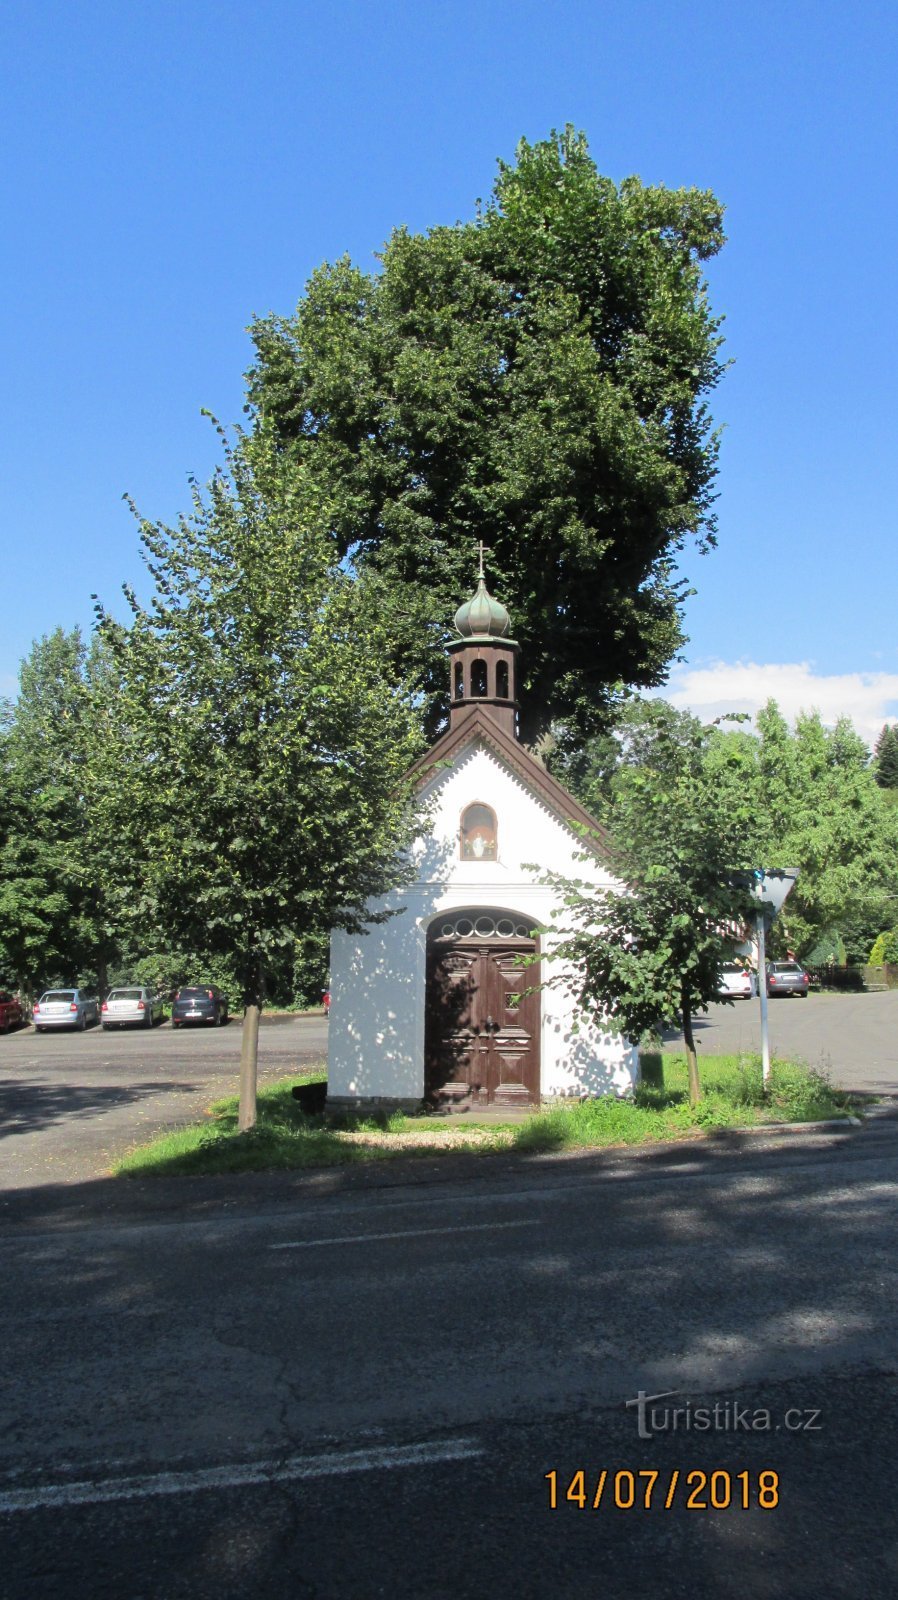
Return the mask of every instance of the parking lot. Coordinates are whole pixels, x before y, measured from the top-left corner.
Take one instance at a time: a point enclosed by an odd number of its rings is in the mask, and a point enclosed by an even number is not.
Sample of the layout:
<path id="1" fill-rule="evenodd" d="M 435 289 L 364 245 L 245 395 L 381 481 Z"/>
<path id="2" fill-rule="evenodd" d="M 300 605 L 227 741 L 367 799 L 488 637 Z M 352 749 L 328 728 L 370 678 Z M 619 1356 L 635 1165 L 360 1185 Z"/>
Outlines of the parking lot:
<path id="1" fill-rule="evenodd" d="M 224 1027 L 171 1028 L 169 1022 L 151 1030 L 123 1028 L 107 1031 L 95 1026 L 84 1032 L 57 1031 L 37 1036 L 31 1027 L 0 1037 L 0 1190 L 87 1178 L 103 1173 L 124 1150 L 162 1130 L 197 1119 L 212 1099 L 237 1090 L 241 1029 L 239 1018 Z M 320 1016 L 268 1018 L 259 1032 L 259 1080 L 289 1075 L 325 1057 L 328 1023 Z"/>
<path id="2" fill-rule="evenodd" d="M 224 1028 L 143 1028 L 37 1034 L 29 1027 L 0 1038 L 0 1191 L 89 1178 L 105 1173 L 119 1154 L 160 1131 L 198 1119 L 212 1100 L 237 1089 L 241 1030 L 239 1018 Z M 774 1000 L 769 1007 L 771 1048 L 774 1055 L 802 1058 L 846 1087 L 884 1095 L 898 1095 L 898 991 L 864 995 L 813 994 L 806 999 Z M 319 1016 L 267 1018 L 260 1032 L 259 1081 L 289 1075 L 326 1057 L 328 1023 Z M 700 1054 L 759 1051 L 759 1004 L 758 999 L 714 1006 L 694 1024 Z M 682 1042 L 674 1031 L 664 1037 L 668 1048 Z"/>
<path id="3" fill-rule="evenodd" d="M 826 1073 L 836 1083 L 846 1088 L 885 1095 L 898 1094 L 898 990 L 863 994 L 811 993 L 807 998 L 778 998 L 770 1000 L 768 1007 L 771 1055 L 803 1060 Z M 712 1006 L 695 1020 L 694 1029 L 699 1053 L 760 1052 L 760 1001 L 756 999 Z M 671 1030 L 665 1036 L 666 1047 L 683 1041 L 680 1034 Z"/>

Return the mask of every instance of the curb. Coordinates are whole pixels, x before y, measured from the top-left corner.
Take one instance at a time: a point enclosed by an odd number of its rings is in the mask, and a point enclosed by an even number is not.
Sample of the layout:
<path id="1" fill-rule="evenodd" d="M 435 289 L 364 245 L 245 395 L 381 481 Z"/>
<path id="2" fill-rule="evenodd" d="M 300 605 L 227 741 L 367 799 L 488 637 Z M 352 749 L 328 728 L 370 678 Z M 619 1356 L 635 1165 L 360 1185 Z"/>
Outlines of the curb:
<path id="1" fill-rule="evenodd" d="M 850 1127 L 858 1128 L 863 1126 L 864 1119 L 853 1115 L 842 1118 L 837 1118 L 807 1122 L 798 1122 L 790 1123 L 774 1122 L 737 1128 L 731 1130 L 743 1134 L 757 1134 L 773 1132 L 779 1133 L 788 1132 L 810 1132 L 844 1130 Z"/>

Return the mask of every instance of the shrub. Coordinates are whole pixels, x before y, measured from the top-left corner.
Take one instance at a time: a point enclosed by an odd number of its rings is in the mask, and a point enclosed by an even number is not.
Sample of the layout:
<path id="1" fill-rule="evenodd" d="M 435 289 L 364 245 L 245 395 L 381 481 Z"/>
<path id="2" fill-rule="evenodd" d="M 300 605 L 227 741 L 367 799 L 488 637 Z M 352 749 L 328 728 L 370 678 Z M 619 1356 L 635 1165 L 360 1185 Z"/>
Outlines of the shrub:
<path id="1" fill-rule="evenodd" d="M 880 933 L 871 949 L 868 960 L 868 965 L 875 966 L 898 963 L 898 929 Z"/>

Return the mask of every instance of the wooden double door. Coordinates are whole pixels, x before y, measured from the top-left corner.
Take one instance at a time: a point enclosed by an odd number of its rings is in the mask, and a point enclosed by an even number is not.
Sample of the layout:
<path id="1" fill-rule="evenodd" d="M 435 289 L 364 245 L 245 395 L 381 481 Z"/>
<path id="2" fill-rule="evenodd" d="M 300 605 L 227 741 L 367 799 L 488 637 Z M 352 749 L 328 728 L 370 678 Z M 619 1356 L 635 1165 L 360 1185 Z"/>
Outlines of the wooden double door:
<path id="1" fill-rule="evenodd" d="M 523 991 L 540 981 L 537 965 L 521 966 L 522 958 L 535 955 L 534 939 L 465 940 L 434 938 L 428 944 L 425 1044 L 427 1095 L 432 1102 L 514 1106 L 540 1102 L 540 994 Z"/>

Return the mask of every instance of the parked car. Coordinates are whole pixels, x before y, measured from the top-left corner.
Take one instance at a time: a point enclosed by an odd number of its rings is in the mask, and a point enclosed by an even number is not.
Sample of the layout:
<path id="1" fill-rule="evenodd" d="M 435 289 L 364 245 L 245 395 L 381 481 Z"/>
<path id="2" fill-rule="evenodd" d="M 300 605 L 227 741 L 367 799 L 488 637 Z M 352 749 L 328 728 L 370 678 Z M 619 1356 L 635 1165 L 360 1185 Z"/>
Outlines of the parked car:
<path id="1" fill-rule="evenodd" d="M 795 960 L 767 963 L 767 993 L 769 997 L 794 995 L 807 998 L 809 987 L 809 976 Z"/>
<path id="2" fill-rule="evenodd" d="M 201 1022 L 224 1025 L 228 1020 L 228 1001 L 224 994 L 214 985 L 180 987 L 174 994 L 171 1017 L 172 1027 L 177 1027 L 185 1023 Z"/>
<path id="3" fill-rule="evenodd" d="M 0 1033 L 6 1033 L 13 1027 L 18 1026 L 25 1020 L 23 1009 L 20 1002 L 8 991 L 0 991 Z"/>
<path id="4" fill-rule="evenodd" d="M 146 986 L 112 988 L 102 1004 L 101 1021 L 104 1030 L 118 1026 L 136 1024 L 151 1028 L 158 1017 L 160 1021 L 164 1015 L 164 998 Z"/>
<path id="5" fill-rule="evenodd" d="M 40 1033 L 51 1027 L 70 1027 L 84 1031 L 89 1022 L 96 1023 L 99 1019 L 99 1000 L 95 993 L 86 989 L 77 987 L 45 991 L 33 1007 L 33 1018 L 36 1032 Z"/>
<path id="6" fill-rule="evenodd" d="M 718 994 L 722 996 L 731 996 L 749 999 L 756 995 L 757 989 L 755 975 L 744 963 L 728 962 L 722 968 Z"/>

